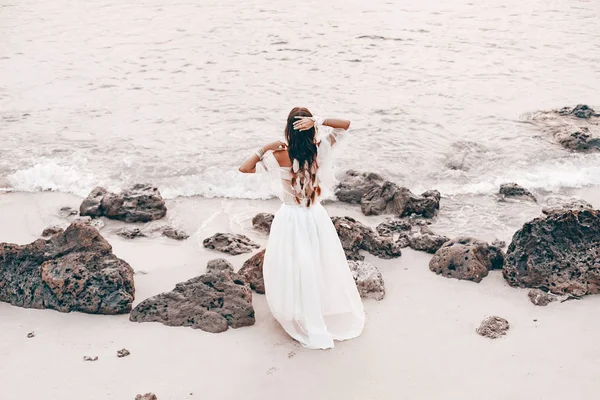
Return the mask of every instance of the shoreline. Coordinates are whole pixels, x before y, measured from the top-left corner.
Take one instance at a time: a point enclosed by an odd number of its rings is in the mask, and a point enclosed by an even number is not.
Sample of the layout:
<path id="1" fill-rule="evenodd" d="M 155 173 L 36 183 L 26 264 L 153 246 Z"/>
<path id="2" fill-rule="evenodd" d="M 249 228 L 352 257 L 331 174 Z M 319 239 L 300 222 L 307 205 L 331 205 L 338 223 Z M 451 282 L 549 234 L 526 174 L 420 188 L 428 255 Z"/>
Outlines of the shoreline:
<path id="1" fill-rule="evenodd" d="M 412 398 L 481 399 L 532 398 L 559 399 L 572 394 L 575 386 L 581 399 L 595 399 L 600 376 L 595 367 L 600 360 L 600 350 L 594 345 L 600 324 L 588 318 L 600 305 L 600 296 L 586 296 L 581 300 L 536 307 L 527 299 L 527 290 L 509 287 L 499 271 L 492 271 L 480 284 L 437 276 L 427 268 L 431 255 L 406 249 L 398 259 L 382 260 L 366 253 L 366 260 L 378 267 L 386 283 L 386 297 L 383 301 L 364 300 L 367 320 L 363 336 L 347 342 L 336 342 L 336 347 L 328 351 L 306 350 L 289 338 L 270 315 L 264 296 L 253 293 L 257 324 L 215 335 L 190 328 L 168 327 L 158 323 L 132 323 L 126 315 L 112 316 L 25 309 L 0 302 L 0 372 L 7 380 L 2 392 L 7 398 L 132 399 L 139 393 L 154 392 L 160 400 L 208 398 L 224 399 L 265 398 L 309 399 L 373 399 Z M 175 284 L 204 273 L 207 260 L 224 257 L 238 269 L 253 253 L 231 256 L 205 249 L 197 241 L 220 231 L 245 233 L 264 247 L 268 238 L 252 229 L 250 219 L 258 212 L 273 212 L 280 203 L 276 200 L 233 201 L 224 199 L 181 198 L 167 201 L 167 221 L 187 231 L 192 237 L 182 243 L 166 238 L 123 239 L 115 234 L 125 224 L 109 220 L 100 232 L 112 244 L 115 255 L 129 263 L 135 271 L 136 295 L 134 306 L 150 296 L 173 289 Z M 57 211 L 64 206 L 78 207 L 81 197 L 51 192 L 47 193 L 8 193 L 0 196 L 0 241 L 24 244 L 35 240 L 46 226 L 62 221 Z M 490 341 L 474 333 L 483 317 L 500 315 L 512 325 L 506 337 Z M 335 203 L 325 205 L 332 216 L 349 215 L 371 226 L 383 217 L 363 217 L 358 207 Z M 117 359 L 116 352 L 125 347 L 132 355 Z M 83 356 L 99 356 L 97 362 L 83 362 Z M 32 330 L 37 334 L 33 339 L 25 336 Z M 587 200 L 597 195 L 594 189 L 587 196 Z"/>

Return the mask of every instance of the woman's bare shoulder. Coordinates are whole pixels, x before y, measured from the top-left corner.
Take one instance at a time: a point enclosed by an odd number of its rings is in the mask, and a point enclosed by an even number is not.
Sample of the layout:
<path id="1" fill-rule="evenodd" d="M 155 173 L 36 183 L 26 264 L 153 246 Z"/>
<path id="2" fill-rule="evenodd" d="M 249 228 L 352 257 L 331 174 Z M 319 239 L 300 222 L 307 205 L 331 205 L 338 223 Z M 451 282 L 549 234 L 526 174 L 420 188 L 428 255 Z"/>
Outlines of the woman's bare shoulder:
<path id="1" fill-rule="evenodd" d="M 280 150 L 282 151 L 275 151 L 273 154 L 278 163 L 281 167 L 291 167 L 291 161 L 289 157 L 289 153 L 284 150 Z"/>

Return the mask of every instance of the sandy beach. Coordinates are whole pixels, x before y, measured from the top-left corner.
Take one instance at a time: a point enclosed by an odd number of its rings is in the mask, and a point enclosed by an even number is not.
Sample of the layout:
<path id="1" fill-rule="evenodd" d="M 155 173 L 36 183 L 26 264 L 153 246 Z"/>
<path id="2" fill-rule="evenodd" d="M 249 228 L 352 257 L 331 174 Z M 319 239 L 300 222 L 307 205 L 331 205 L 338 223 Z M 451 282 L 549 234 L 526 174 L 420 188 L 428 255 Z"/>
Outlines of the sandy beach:
<path id="1" fill-rule="evenodd" d="M 306 350 L 290 339 L 271 316 L 263 295 L 253 293 L 256 325 L 214 334 L 188 328 L 167 327 L 157 323 L 132 323 L 126 315 L 112 316 L 25 309 L 0 302 L 0 376 L 4 377 L 0 399 L 133 399 L 139 393 L 154 392 L 160 400 L 201 399 L 375 399 L 561 399 L 571 397 L 595 400 L 600 383 L 600 349 L 595 345 L 600 326 L 593 318 L 600 305 L 600 295 L 537 308 L 527 300 L 527 290 L 509 288 L 499 271 L 493 271 L 479 284 L 436 276 L 427 268 L 431 255 L 406 249 L 400 259 L 383 260 L 367 255 L 366 259 L 378 267 L 384 277 L 387 294 L 383 301 L 365 300 L 367 323 L 363 335 L 327 351 Z M 264 245 L 267 237 L 252 231 L 250 219 L 257 213 L 276 210 L 276 201 L 253 201 L 189 198 L 167 201 L 169 221 L 195 235 L 183 243 L 164 238 L 123 239 L 114 233 L 124 224 L 107 220 L 101 234 L 110 242 L 116 255 L 129 263 L 135 271 L 136 304 L 153 295 L 173 289 L 174 285 L 204 272 L 207 261 L 223 254 L 204 249 L 197 241 L 218 231 L 245 233 Z M 62 206 L 78 206 L 82 198 L 58 193 L 12 193 L 0 195 L 0 242 L 27 243 L 35 240 L 47 225 L 66 223 L 57 213 Z M 481 337 L 474 331 L 484 317 L 493 315 L 503 316 L 511 323 L 507 335 L 495 341 Z M 358 208 L 335 203 L 327 206 L 331 215 L 353 215 L 368 224 L 375 224 L 380 217 L 362 217 Z M 250 255 L 226 256 L 237 269 Z M 598 199 L 596 190 L 580 193 L 589 202 Z M 132 355 L 118 359 L 116 352 L 125 347 Z M 83 356 L 98 356 L 95 362 L 83 362 Z M 35 338 L 26 338 L 33 330 Z"/>

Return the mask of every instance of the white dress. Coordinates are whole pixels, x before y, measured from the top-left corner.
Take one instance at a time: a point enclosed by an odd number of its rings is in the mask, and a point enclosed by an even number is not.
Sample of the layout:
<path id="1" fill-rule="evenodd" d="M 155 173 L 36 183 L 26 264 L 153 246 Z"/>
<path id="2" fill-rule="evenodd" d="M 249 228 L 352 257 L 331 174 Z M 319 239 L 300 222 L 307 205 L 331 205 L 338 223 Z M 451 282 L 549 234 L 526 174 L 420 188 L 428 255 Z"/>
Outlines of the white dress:
<path id="1" fill-rule="evenodd" d="M 266 298 L 271 312 L 288 334 L 307 348 L 316 349 L 332 348 L 335 340 L 345 340 L 355 338 L 362 333 L 365 320 L 363 306 L 336 230 L 328 214 L 318 199 L 309 207 L 297 203 L 291 188 L 291 168 L 280 167 L 272 152 L 267 152 L 262 161 L 257 164 L 257 172 L 268 172 L 275 189 L 283 204 L 275 215 L 271 228 L 269 241 L 264 258 L 263 270 Z M 346 136 L 346 130 L 334 129 L 319 143 L 317 160 L 319 167 L 317 178 L 323 188 L 332 183 L 333 174 L 331 166 L 332 151 Z M 335 138 L 335 145 L 330 144 Z"/>

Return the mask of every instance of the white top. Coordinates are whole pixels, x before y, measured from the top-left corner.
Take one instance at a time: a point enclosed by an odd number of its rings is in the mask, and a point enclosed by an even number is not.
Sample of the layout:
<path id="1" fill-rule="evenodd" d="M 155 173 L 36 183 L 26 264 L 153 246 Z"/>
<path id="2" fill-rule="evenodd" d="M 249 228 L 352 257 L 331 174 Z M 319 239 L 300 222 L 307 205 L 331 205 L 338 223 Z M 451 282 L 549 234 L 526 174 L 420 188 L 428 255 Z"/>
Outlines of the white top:
<path id="1" fill-rule="evenodd" d="M 340 128 L 333 129 L 329 128 L 323 136 L 318 145 L 317 156 L 318 167 L 317 174 L 317 183 L 321 188 L 322 192 L 321 196 L 326 195 L 335 182 L 335 178 L 333 172 L 333 163 L 334 153 L 339 152 L 340 144 L 346 141 L 348 131 Z M 291 183 L 292 176 L 291 167 L 283 167 L 279 165 L 272 151 L 268 151 L 264 155 L 262 159 L 256 166 L 256 173 L 267 172 L 276 195 L 286 204 L 291 205 L 298 205 Z M 303 194 L 299 194 L 300 205 L 305 207 L 307 200 Z M 314 201 L 319 202 L 320 198 L 318 198 Z M 327 127 L 319 127 L 322 129 Z"/>

